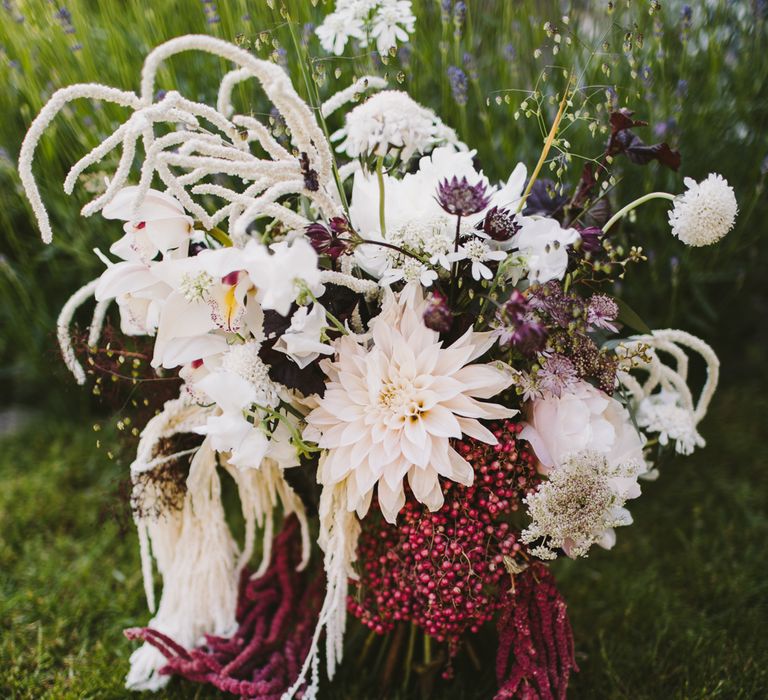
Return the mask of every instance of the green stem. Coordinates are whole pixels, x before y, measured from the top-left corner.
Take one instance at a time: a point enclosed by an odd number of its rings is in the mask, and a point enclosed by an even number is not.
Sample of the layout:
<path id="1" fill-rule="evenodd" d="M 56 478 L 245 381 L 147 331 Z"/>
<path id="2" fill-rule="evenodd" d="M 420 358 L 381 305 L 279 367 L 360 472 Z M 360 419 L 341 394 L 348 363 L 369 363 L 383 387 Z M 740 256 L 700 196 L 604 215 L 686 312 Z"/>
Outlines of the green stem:
<path id="1" fill-rule="evenodd" d="M 432 655 L 431 654 L 431 637 L 425 633 L 423 640 L 424 666 L 428 666 L 431 662 Z"/>
<path id="2" fill-rule="evenodd" d="M 656 198 L 668 199 L 669 200 L 674 201 L 677 196 L 664 192 L 652 192 L 641 197 L 629 203 L 613 215 L 608 221 L 603 228 L 603 232 L 607 233 L 610 228 L 618 221 L 631 211 L 642 204 Z"/>
<path id="3" fill-rule="evenodd" d="M 386 238 L 385 211 L 385 190 L 383 172 L 383 156 L 378 156 L 376 162 L 376 171 L 379 189 L 379 218 L 381 234 L 383 238 Z"/>
<path id="4" fill-rule="evenodd" d="M 409 683 L 413 661 L 415 642 L 417 631 L 417 627 L 413 622 L 411 625 L 407 648 L 405 663 L 405 673 L 402 688 L 405 692 Z"/>
<path id="5" fill-rule="evenodd" d="M 304 62 L 304 57 L 306 53 L 302 48 L 292 19 L 288 17 L 287 22 L 293 45 L 299 60 L 300 71 L 306 88 L 309 102 L 316 114 L 319 123 L 327 142 L 331 157 L 331 169 L 337 188 L 342 206 L 349 219 L 349 205 L 338 168 L 337 162 L 331 146 L 330 133 L 325 119 L 322 114 L 321 104 L 317 87 L 310 78 Z"/>

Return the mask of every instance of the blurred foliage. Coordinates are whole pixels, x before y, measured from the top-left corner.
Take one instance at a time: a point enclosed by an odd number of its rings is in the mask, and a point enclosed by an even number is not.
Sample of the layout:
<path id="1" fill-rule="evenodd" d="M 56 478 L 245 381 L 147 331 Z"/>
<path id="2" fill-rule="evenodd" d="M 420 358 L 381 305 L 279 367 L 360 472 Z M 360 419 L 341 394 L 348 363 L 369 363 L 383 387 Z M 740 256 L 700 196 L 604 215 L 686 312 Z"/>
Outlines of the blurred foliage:
<path id="1" fill-rule="evenodd" d="M 469 0 L 463 21 L 454 1 L 414 0 L 417 27 L 410 44 L 384 58 L 350 45 L 342 58 L 325 56 L 312 29 L 332 7 L 332 2 L 297 0 L 160 1 L 72 0 L 65 6 L 46 0 L 5 0 L 0 8 L 0 222 L 0 378 L 5 384 L 4 400 L 40 400 L 41 390 L 60 395 L 63 373 L 52 373 L 54 319 L 66 297 L 101 270 L 92 247 L 106 247 L 120 232 L 99 217 L 81 219 L 79 209 L 103 183 L 104 172 L 94 168 L 70 199 L 59 189 L 70 166 L 109 133 L 125 112 L 118 107 L 80 102 L 69 107 L 41 141 L 35 169 L 55 229 L 54 245 L 43 246 L 22 193 L 15 165 L 23 135 L 33 117 L 56 89 L 77 82 L 97 81 L 125 89 L 137 89 L 142 59 L 155 44 L 184 33 L 205 33 L 234 41 L 257 55 L 286 65 L 303 95 L 301 56 L 294 48 L 288 24 L 292 24 L 323 98 L 365 73 L 382 75 L 440 113 L 474 149 L 488 176 L 505 179 L 519 159 L 532 169 L 569 74 L 578 85 L 560 153 L 555 150 L 544 174 L 575 186 L 584 163 L 602 154 L 609 107 L 626 106 L 651 125 L 638 131 L 647 143 L 666 140 L 684 154 L 679 174 L 652 164 L 643 168 L 618 161 L 611 200 L 616 206 L 650 190 L 682 191 L 682 175 L 700 179 L 716 169 L 734 186 L 742 211 L 735 231 L 717 248 L 689 250 L 669 235 L 664 204 L 656 202 L 644 208 L 622 229 L 649 254 L 649 263 L 631 270 L 620 293 L 654 326 L 678 325 L 713 339 L 717 349 L 748 353 L 766 343 L 765 332 L 757 321 L 768 309 L 762 279 L 768 260 L 760 245 L 768 208 L 764 186 L 768 152 L 768 3 L 754 0 L 704 1 L 693 4 L 621 0 L 615 2 L 495 0 Z M 161 75 L 161 84 L 200 100 L 212 99 L 225 66 L 214 57 L 189 54 L 173 60 Z M 240 105 L 256 114 L 268 114 L 269 107 L 251 82 L 239 88 Z M 466 101 L 460 85 L 448 78 L 452 66 L 466 74 Z M 107 173 L 113 162 L 100 165 Z"/>

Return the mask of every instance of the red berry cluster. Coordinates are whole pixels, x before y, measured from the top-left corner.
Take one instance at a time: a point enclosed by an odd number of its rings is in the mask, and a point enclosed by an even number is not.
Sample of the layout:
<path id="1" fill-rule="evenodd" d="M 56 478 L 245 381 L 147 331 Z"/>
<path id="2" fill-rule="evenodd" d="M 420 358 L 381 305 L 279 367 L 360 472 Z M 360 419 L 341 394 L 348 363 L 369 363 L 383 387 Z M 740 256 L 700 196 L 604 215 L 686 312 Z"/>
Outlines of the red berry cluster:
<path id="1" fill-rule="evenodd" d="M 527 443 L 517 439 L 521 424 L 505 420 L 490 427 L 499 442 L 492 446 L 470 439 L 455 442 L 453 446 L 474 467 L 474 485 L 467 487 L 446 480 L 442 485 L 446 500 L 443 507 L 432 513 L 409 494 L 396 526 L 385 523 L 374 508 L 364 522 L 358 550 L 360 569 L 356 592 L 348 600 L 349 610 L 369 628 L 381 634 L 390 631 L 398 621 L 412 621 L 439 642 L 447 641 L 452 651 L 456 649 L 459 637 L 467 631 L 475 632 L 495 614 L 501 593 L 510 586 L 509 566 L 522 557 L 522 547 L 508 520 L 509 513 L 517 510 L 523 497 L 537 485 L 536 461 Z"/>

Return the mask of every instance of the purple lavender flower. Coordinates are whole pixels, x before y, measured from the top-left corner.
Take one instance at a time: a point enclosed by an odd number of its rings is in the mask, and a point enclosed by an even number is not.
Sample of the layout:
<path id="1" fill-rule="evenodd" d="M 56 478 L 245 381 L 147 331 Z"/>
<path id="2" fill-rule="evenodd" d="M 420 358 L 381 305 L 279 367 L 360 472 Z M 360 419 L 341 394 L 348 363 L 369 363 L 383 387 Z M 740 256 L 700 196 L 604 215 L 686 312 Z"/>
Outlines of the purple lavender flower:
<path id="1" fill-rule="evenodd" d="M 509 210 L 493 206 L 487 213 L 483 221 L 479 222 L 476 226 L 477 230 L 484 232 L 487 236 L 496 241 L 507 241 L 519 231 L 520 227 L 515 214 Z"/>
<path id="2" fill-rule="evenodd" d="M 425 326 L 430 329 L 441 333 L 449 332 L 453 322 L 453 317 L 445 296 L 439 292 L 431 292 L 427 298 L 423 318 Z"/>
<path id="3" fill-rule="evenodd" d="M 617 319 L 619 311 L 617 304 L 611 297 L 603 294 L 595 294 L 590 298 L 587 310 L 587 322 L 591 329 L 604 329 L 615 333 L 618 329 L 613 322 Z"/>
<path id="4" fill-rule="evenodd" d="M 487 194 L 487 186 L 482 180 L 471 186 L 464 176 L 459 181 L 455 175 L 450 180 L 445 179 L 438 186 L 436 198 L 439 204 L 447 213 L 459 216 L 468 216 L 484 210 L 490 202 L 490 198 Z"/>
<path id="5" fill-rule="evenodd" d="M 537 374 L 537 381 L 540 389 L 558 397 L 578 380 L 577 371 L 571 360 L 559 353 L 542 353 L 539 358 L 541 364 Z"/>
<path id="6" fill-rule="evenodd" d="M 449 66 L 447 73 L 453 97 L 458 106 L 462 106 L 466 105 L 468 100 L 468 80 L 466 75 L 461 68 L 454 66 Z"/>
<path id="7" fill-rule="evenodd" d="M 350 230 L 348 221 L 343 217 L 334 217 L 330 220 L 328 228 L 323 224 L 318 222 L 310 224 L 306 230 L 306 234 L 311 244 L 317 253 L 327 255 L 334 261 L 350 250 L 350 245 L 348 241 L 340 236 L 349 232 Z"/>

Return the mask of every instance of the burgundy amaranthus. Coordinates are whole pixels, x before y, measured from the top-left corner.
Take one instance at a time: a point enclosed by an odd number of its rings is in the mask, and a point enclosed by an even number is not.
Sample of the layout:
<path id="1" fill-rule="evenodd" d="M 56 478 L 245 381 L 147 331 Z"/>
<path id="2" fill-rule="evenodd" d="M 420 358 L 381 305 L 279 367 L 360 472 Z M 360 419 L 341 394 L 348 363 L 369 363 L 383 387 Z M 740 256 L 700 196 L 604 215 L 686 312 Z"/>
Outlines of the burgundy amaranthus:
<path id="1" fill-rule="evenodd" d="M 499 640 L 496 663 L 496 673 L 500 689 L 493 700 L 564 700 L 571 671 L 578 671 L 574 656 L 573 636 L 564 600 L 555 585 L 554 578 L 545 564 L 535 563 L 515 578 L 515 586 L 505 597 L 502 604 L 502 613 L 498 622 Z"/>
<path id="2" fill-rule="evenodd" d="M 127 629 L 124 634 L 130 639 L 141 639 L 153 645 L 166 656 L 168 663 L 160 672 L 164 674 L 174 674 L 199 683 L 208 683 L 220 690 L 252 700 L 278 700 L 296 679 L 310 646 L 322 600 L 323 584 L 321 577 L 311 577 L 307 572 L 297 573 L 296 568 L 301 558 L 301 546 L 297 519 L 292 516 L 286 520 L 282 532 L 274 539 L 272 563 L 262 577 L 251 581 L 247 571 L 243 572 L 236 616 L 239 626 L 232 638 L 206 635 L 206 644 L 200 648 L 188 650 L 177 644 L 166 635 L 150 628 Z"/>
<path id="3" fill-rule="evenodd" d="M 439 642 L 448 642 L 450 656 L 457 653 L 460 636 L 467 631 L 474 633 L 496 613 L 500 600 L 499 592 L 510 586 L 510 572 L 523 564 L 523 547 L 507 521 L 509 513 L 518 509 L 522 498 L 538 484 L 534 457 L 526 442 L 516 439 L 522 425 L 509 420 L 490 426 L 499 443 L 493 447 L 472 439 L 457 441 L 454 446 L 475 470 L 474 484 L 468 487 L 449 481 L 442 483 L 446 501 L 440 510 L 431 512 L 412 497 L 408 498 L 395 526 L 370 515 L 364 522 L 358 550 L 360 568 L 357 592 L 349 597 L 348 609 L 372 630 L 380 634 L 391 631 L 398 621 L 412 621 Z"/>

